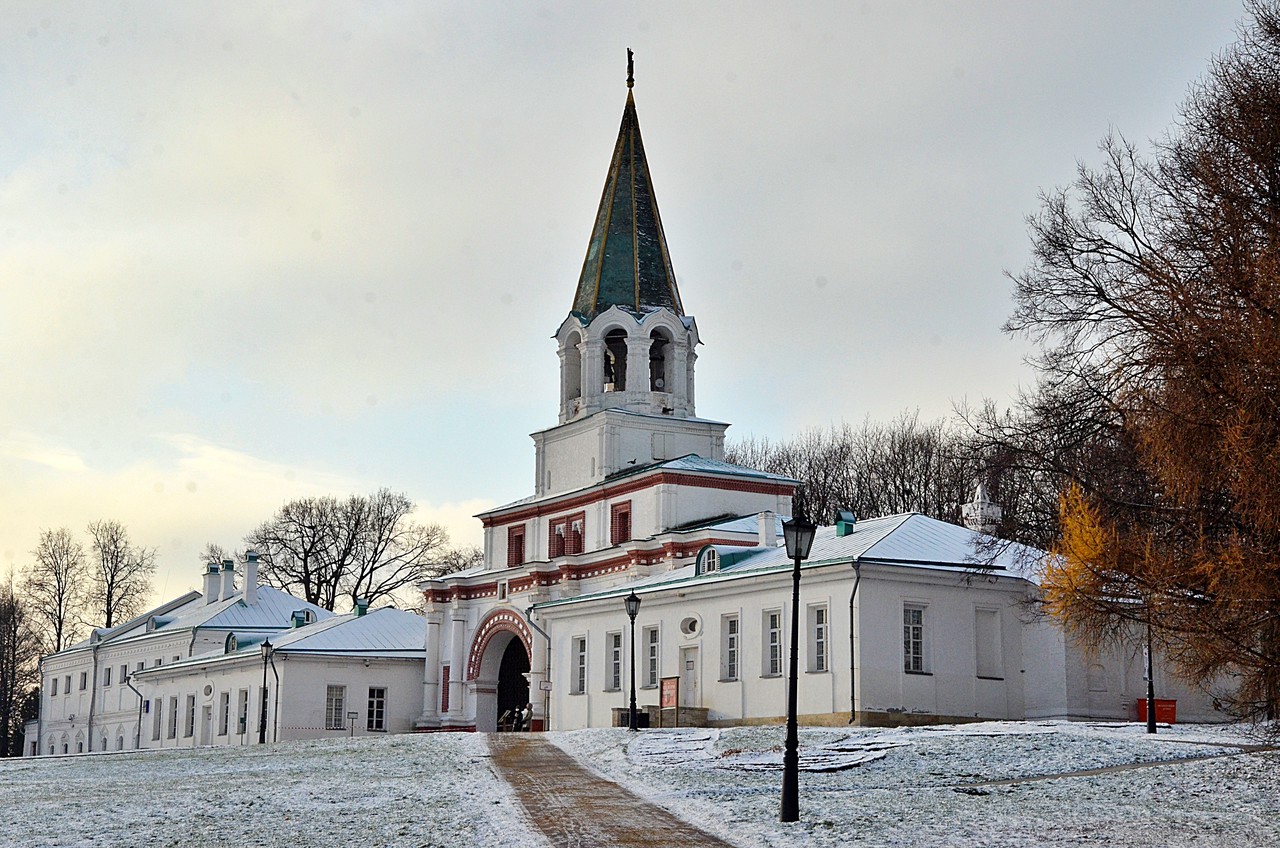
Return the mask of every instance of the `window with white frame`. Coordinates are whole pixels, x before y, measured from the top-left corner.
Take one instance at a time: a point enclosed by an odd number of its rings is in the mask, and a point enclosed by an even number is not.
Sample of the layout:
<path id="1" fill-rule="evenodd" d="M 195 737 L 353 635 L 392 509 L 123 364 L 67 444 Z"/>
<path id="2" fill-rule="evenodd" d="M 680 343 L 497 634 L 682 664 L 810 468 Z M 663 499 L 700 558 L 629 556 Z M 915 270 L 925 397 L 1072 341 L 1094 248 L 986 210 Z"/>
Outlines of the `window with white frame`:
<path id="1" fill-rule="evenodd" d="M 572 667 L 571 694 L 582 694 L 586 692 L 587 678 L 587 640 L 585 636 L 572 638 Z"/>
<path id="2" fill-rule="evenodd" d="M 82 692 L 87 688 L 88 682 L 88 672 L 83 671 L 80 673 L 79 684 L 79 688 Z"/>
<path id="3" fill-rule="evenodd" d="M 196 699 L 194 695 L 188 695 L 186 698 L 186 708 L 183 738 L 190 738 L 194 736 L 196 705 Z"/>
<path id="4" fill-rule="evenodd" d="M 217 736 L 228 736 L 230 717 L 230 691 L 223 691 L 220 693 L 219 706 L 219 723 Z"/>
<path id="5" fill-rule="evenodd" d="M 71 682 L 72 679 L 70 674 L 64 676 L 64 695 L 70 695 L 71 691 L 72 691 Z"/>
<path id="6" fill-rule="evenodd" d="M 58 678 L 55 676 L 51 678 L 51 697 L 58 695 Z"/>
<path id="7" fill-rule="evenodd" d="M 150 702 L 153 708 L 153 716 L 152 741 L 160 741 L 162 730 L 162 700 L 158 698 Z"/>
<path id="8" fill-rule="evenodd" d="M 976 676 L 980 678 L 1003 679 L 1002 657 L 1000 631 L 999 610 L 976 608 L 975 613 L 975 646 Z"/>
<path id="9" fill-rule="evenodd" d="M 764 656 L 763 669 L 764 676 L 779 676 L 783 673 L 782 646 L 782 615 L 781 610 L 768 610 L 763 613 Z"/>
<path id="10" fill-rule="evenodd" d="M 645 653 L 645 664 L 644 687 L 658 687 L 660 677 L 660 632 L 657 626 L 643 628 L 642 637 Z"/>
<path id="11" fill-rule="evenodd" d="M 911 673 L 928 673 L 925 646 L 925 606 L 918 604 L 903 604 L 903 629 L 904 671 Z"/>
<path id="12" fill-rule="evenodd" d="M 607 653 L 606 660 L 606 679 L 608 683 L 606 688 L 611 691 L 619 691 L 622 687 L 622 670 L 623 636 L 622 631 L 616 631 L 606 634 Z"/>
<path id="13" fill-rule="evenodd" d="M 345 729 L 344 721 L 345 717 L 345 685 L 327 685 L 326 692 L 325 725 L 327 730 L 341 730 Z"/>
<path id="14" fill-rule="evenodd" d="M 126 683 L 128 676 L 128 664 L 122 664 L 119 668 L 119 683 L 123 685 Z"/>
<path id="15" fill-rule="evenodd" d="M 112 674 L 113 668 L 109 665 L 104 667 L 103 672 L 103 687 L 112 686 Z"/>
<path id="16" fill-rule="evenodd" d="M 721 679 L 727 681 L 735 681 L 739 679 L 740 619 L 738 615 L 726 615 L 721 618 Z"/>
<path id="17" fill-rule="evenodd" d="M 178 711 L 178 698 L 176 695 L 169 698 L 168 708 L 169 712 L 167 738 L 172 739 L 177 739 Z"/>
<path id="18" fill-rule="evenodd" d="M 382 732 L 386 730 L 386 702 L 387 696 L 385 687 L 369 687 L 368 694 L 366 729 L 372 732 Z"/>
<path id="19" fill-rule="evenodd" d="M 246 688 L 238 690 L 237 703 L 237 734 L 243 735 L 247 732 L 249 701 L 249 690 Z"/>
<path id="20" fill-rule="evenodd" d="M 809 633 L 810 663 L 809 672 L 825 672 L 829 670 L 829 644 L 830 640 L 829 611 L 826 605 L 809 606 Z"/>

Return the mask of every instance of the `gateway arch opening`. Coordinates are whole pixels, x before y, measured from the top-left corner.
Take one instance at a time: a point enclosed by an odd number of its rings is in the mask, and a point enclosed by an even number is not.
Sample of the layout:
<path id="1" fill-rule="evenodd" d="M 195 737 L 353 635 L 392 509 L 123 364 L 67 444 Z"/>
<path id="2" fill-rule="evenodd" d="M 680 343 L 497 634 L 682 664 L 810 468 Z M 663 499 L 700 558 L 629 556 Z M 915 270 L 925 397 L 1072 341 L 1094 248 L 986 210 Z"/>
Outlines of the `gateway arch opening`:
<path id="1" fill-rule="evenodd" d="M 513 637 L 508 643 L 502 655 L 499 667 L 496 703 L 496 716 L 499 730 L 528 730 L 528 712 L 525 708 L 530 703 L 530 689 L 527 675 L 530 670 L 530 661 L 529 656 L 521 640 Z"/>

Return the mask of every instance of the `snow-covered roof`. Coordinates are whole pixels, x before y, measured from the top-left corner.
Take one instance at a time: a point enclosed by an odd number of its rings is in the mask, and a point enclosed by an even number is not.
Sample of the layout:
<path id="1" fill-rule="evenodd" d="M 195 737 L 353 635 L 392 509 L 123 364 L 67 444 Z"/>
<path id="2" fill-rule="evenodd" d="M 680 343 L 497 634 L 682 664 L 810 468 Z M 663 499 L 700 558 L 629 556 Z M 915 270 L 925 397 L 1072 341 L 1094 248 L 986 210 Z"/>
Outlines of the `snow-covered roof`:
<path id="1" fill-rule="evenodd" d="M 855 522 L 844 535 L 837 535 L 837 527 L 819 527 L 809 557 L 801 566 L 806 569 L 837 563 L 886 564 L 905 567 L 961 571 L 977 570 L 1035 581 L 1028 565 L 1042 554 L 1024 546 L 1003 542 L 968 529 L 914 512 Z M 793 566 L 784 547 L 746 547 L 715 545 L 722 557 L 718 571 L 700 574 L 693 563 L 601 591 L 543 603 L 539 607 L 559 606 L 595 598 L 625 595 L 632 590 L 657 590 L 694 581 L 720 581 L 737 579 L 766 572 L 784 570 Z M 742 532 L 755 517 L 733 519 L 713 527 Z"/>
<path id="2" fill-rule="evenodd" d="M 364 615 L 346 614 L 288 631 L 278 636 L 273 643 L 275 650 L 290 653 L 336 654 L 367 656 L 406 656 L 425 657 L 425 624 L 423 618 L 413 613 L 387 607 L 371 611 Z"/>
<path id="3" fill-rule="evenodd" d="M 478 513 L 476 518 L 505 511 L 542 500 L 552 500 L 567 497 L 630 477 L 658 470 L 710 474 L 794 484 L 800 482 L 793 478 L 746 467 L 719 460 L 702 457 L 695 454 L 690 454 L 674 459 L 657 461 L 643 465 L 629 466 L 611 475 L 602 483 L 593 483 L 587 486 L 550 496 L 530 496 Z"/>

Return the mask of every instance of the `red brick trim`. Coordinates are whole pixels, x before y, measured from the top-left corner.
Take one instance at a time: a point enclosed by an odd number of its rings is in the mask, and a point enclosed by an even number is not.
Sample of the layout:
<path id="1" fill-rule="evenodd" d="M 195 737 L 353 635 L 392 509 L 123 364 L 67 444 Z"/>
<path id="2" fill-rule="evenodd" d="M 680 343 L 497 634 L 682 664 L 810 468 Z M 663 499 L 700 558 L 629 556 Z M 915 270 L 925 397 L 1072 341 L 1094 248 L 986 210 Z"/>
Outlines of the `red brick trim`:
<path id="1" fill-rule="evenodd" d="M 514 633 L 522 642 L 530 658 L 532 659 L 532 640 L 530 631 L 521 617 L 512 610 L 501 609 L 493 612 L 478 626 L 473 639 L 466 670 L 466 680 L 476 680 L 479 668 L 489 644 L 495 636 L 502 632 Z"/>
<path id="2" fill-rule="evenodd" d="M 673 485 L 730 491 L 789 496 L 794 494 L 795 484 L 763 480 L 730 479 L 677 472 L 663 471 L 652 475 L 625 481 L 612 486 L 606 485 L 596 490 L 567 498 L 523 507 L 508 513 L 494 513 L 480 517 L 485 528 L 546 516 L 661 485 Z"/>

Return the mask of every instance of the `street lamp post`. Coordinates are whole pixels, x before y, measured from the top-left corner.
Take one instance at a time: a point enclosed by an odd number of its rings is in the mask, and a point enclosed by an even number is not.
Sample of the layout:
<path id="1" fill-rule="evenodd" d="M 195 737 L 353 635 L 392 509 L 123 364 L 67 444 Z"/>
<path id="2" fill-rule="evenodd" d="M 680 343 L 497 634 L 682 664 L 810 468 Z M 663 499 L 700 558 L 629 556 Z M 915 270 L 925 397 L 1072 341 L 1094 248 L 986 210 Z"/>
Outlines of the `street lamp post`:
<path id="1" fill-rule="evenodd" d="M 800 613 L 799 596 L 801 562 L 808 558 L 816 531 L 816 526 L 805 518 L 801 508 L 797 507 L 792 518 L 782 524 L 787 556 L 793 560 L 792 582 L 793 586 L 788 694 L 786 737 L 783 760 L 783 778 L 780 817 L 781 822 L 794 822 L 799 820 L 798 778 L 798 740 L 797 717 L 799 617 Z"/>
<path id="2" fill-rule="evenodd" d="M 260 647 L 263 660 L 263 676 L 262 681 L 259 732 L 259 744 L 265 744 L 266 740 L 267 710 L 267 669 L 273 648 L 269 640 L 264 640 Z"/>
<path id="3" fill-rule="evenodd" d="M 640 597 L 632 590 L 624 600 L 626 612 L 630 620 L 631 637 L 630 642 L 630 693 L 629 730 L 634 731 L 638 730 L 637 716 L 635 657 L 635 622 L 641 602 Z"/>

